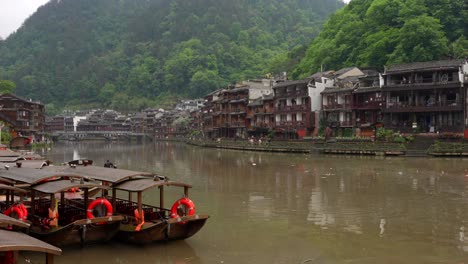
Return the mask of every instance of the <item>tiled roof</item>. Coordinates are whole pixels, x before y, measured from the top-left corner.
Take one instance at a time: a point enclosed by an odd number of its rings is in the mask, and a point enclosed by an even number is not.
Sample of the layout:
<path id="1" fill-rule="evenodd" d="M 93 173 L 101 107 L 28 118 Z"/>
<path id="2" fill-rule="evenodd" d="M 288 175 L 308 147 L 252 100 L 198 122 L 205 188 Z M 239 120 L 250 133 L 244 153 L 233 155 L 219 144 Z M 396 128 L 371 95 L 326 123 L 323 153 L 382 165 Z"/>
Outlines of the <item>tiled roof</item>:
<path id="1" fill-rule="evenodd" d="M 291 81 L 286 81 L 277 83 L 273 88 L 285 87 L 295 85 L 307 85 L 310 80 L 311 82 L 311 78 L 306 78 L 306 79 Z"/>
<path id="2" fill-rule="evenodd" d="M 331 78 L 333 76 L 334 72 L 335 71 L 322 71 L 324 72 L 319 72 L 315 73 L 308 78 L 310 79 L 319 80 L 322 78 L 320 77 L 324 77 Z"/>
<path id="3" fill-rule="evenodd" d="M 459 67 L 463 62 L 465 60 L 459 59 L 455 60 L 444 60 L 436 61 L 418 62 L 402 64 L 397 64 L 386 67 L 385 74 L 403 72 L 408 72 L 420 70 L 429 70 L 446 69 Z"/>
<path id="4" fill-rule="evenodd" d="M 336 77 L 341 75 L 357 67 L 346 67 L 348 68 L 343 68 L 335 72 L 334 75 Z"/>

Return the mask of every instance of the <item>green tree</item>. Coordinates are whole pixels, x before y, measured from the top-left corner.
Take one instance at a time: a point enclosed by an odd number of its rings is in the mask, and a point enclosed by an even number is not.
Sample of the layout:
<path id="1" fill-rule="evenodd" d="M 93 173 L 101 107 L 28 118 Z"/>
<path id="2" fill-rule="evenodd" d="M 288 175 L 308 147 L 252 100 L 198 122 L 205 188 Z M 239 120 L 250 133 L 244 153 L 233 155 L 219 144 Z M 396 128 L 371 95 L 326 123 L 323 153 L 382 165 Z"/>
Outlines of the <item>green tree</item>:
<path id="1" fill-rule="evenodd" d="M 454 42 L 452 44 L 450 47 L 450 53 L 453 57 L 458 58 L 468 58 L 468 40 L 464 37 L 466 36 L 462 36 Z"/>
<path id="2" fill-rule="evenodd" d="M 0 93 L 13 93 L 16 88 L 16 84 L 13 82 L 9 80 L 0 80 Z"/>
<path id="3" fill-rule="evenodd" d="M 100 91 L 98 96 L 100 101 L 104 104 L 102 105 L 109 106 L 111 103 L 113 98 L 112 98 L 116 91 L 116 86 L 109 82 L 105 84 Z"/>
<path id="4" fill-rule="evenodd" d="M 215 71 L 205 70 L 200 70 L 195 72 L 190 81 L 190 96 L 194 96 L 207 93 L 225 85 L 222 80 L 219 76 Z"/>
<path id="5" fill-rule="evenodd" d="M 444 55 L 448 54 L 448 40 L 442 30 L 442 26 L 438 19 L 425 15 L 412 19 L 408 20 L 400 30 L 395 51 L 390 56 L 389 63 L 397 63 L 423 61 L 436 60 Z"/>

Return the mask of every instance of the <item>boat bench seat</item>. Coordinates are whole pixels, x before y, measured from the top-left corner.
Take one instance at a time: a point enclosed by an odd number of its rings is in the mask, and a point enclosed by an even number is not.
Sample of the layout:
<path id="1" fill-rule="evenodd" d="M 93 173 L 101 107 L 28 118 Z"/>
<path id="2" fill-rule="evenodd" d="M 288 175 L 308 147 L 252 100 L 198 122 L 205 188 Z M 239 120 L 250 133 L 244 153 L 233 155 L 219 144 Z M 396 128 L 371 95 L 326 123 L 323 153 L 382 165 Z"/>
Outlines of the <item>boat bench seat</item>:
<path id="1" fill-rule="evenodd" d="M 118 200 L 120 201 L 116 201 L 116 211 L 117 213 L 126 215 L 130 216 L 134 216 L 134 211 L 138 208 L 136 203 L 131 202 L 127 201 L 122 201 Z M 145 217 L 145 221 L 151 221 L 160 220 L 164 218 L 165 218 L 165 216 L 164 212 L 160 211 L 156 208 L 150 207 L 144 207 L 141 209 L 143 209 Z"/>
<path id="2" fill-rule="evenodd" d="M 70 206 L 66 206 L 68 207 L 62 208 L 59 212 L 59 222 L 61 225 L 65 225 L 73 222 L 77 220 L 86 218 L 86 211 L 83 209 Z"/>

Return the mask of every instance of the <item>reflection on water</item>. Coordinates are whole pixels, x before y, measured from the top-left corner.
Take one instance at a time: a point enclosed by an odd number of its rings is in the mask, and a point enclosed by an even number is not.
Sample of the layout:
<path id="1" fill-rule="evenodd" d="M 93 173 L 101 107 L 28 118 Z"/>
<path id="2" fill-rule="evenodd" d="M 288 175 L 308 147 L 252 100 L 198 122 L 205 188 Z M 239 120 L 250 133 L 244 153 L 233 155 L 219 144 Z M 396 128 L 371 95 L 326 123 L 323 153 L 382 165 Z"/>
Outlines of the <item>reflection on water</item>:
<path id="1" fill-rule="evenodd" d="M 81 250 L 65 250 L 57 263 L 95 263 L 99 255 L 104 263 L 132 263 L 136 261 L 149 263 L 468 263 L 468 245 L 465 241 L 464 227 L 468 218 L 468 177 L 464 177 L 466 159 L 436 159 L 297 155 L 293 154 L 247 152 L 200 148 L 174 143 L 159 142 L 145 145 L 132 144 L 76 143 L 62 144 L 43 154 L 57 163 L 70 160 L 75 156 L 94 160 L 96 165 L 103 164 L 108 159 L 121 168 L 158 172 L 173 179 L 192 183 L 191 196 L 196 204 L 197 212 L 212 215 L 205 227 L 196 235 L 181 244 L 173 243 L 152 245 L 149 250 L 114 243 L 104 246 L 95 246 Z M 143 199 L 148 202 L 157 199 L 157 192 L 147 192 Z M 194 252 L 184 257 L 184 251 Z M 191 249 L 183 249 L 188 244 Z"/>

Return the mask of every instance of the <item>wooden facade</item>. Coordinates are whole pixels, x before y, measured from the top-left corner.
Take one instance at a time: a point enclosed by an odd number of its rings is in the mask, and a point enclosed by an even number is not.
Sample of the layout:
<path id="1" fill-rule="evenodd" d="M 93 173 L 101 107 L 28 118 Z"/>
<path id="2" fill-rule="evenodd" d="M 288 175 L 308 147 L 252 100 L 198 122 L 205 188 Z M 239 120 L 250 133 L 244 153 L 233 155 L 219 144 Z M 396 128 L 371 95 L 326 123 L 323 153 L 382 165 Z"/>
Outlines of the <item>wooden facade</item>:
<path id="1" fill-rule="evenodd" d="M 461 60 L 445 60 L 447 61 L 425 62 L 421 62 L 405 64 L 393 65 L 387 68 L 384 73 L 385 83 L 382 90 L 386 99 L 386 105 L 382 109 L 385 127 L 399 130 L 403 132 L 448 132 L 463 133 L 465 126 L 464 121 L 466 117 L 464 111 L 466 93 L 462 76 L 464 75 L 461 68 L 465 62 Z"/>
<path id="2" fill-rule="evenodd" d="M 57 131 L 65 131 L 65 117 L 63 116 L 54 116 L 52 117 L 46 117 L 45 122 L 45 132 L 50 133 Z"/>
<path id="3" fill-rule="evenodd" d="M 353 117 L 355 118 L 355 126 L 359 128 L 364 128 L 375 127 L 375 125 L 380 124 L 383 120 L 381 109 L 385 107 L 386 102 L 385 97 L 382 93 L 380 85 L 379 73 L 375 71 L 365 71 L 367 76 L 359 78 L 358 87 L 353 92 L 353 102 L 352 109 L 354 113 Z"/>
<path id="4" fill-rule="evenodd" d="M 311 135 L 315 122 L 311 110 L 311 99 L 309 95 L 308 88 L 309 79 L 304 80 L 294 81 L 287 81 L 280 83 L 273 87 L 275 95 L 274 103 L 275 107 L 275 123 L 274 128 L 277 135 L 282 138 L 300 138 Z"/>
<path id="5" fill-rule="evenodd" d="M 202 136 L 208 138 L 262 136 L 274 132 L 277 137 L 290 139 L 317 135 L 322 120 L 336 131 L 347 131 L 358 128 L 360 131 L 367 130 L 368 134 L 378 125 L 401 132 L 463 132 L 468 126 L 468 108 L 466 83 L 468 83 L 468 64 L 464 59 L 392 65 L 387 67 L 382 75 L 375 71 L 351 67 L 338 70 L 317 73 L 306 79 L 294 81 L 267 79 L 249 81 L 227 87 L 213 92 L 205 96 L 201 108 L 190 112 L 191 124 L 187 126 L 181 126 L 174 122 L 182 113 L 175 110 L 161 112 L 157 110 L 145 111 L 137 114 L 127 120 L 106 122 L 106 118 L 89 118 L 81 123 L 79 131 L 128 130 L 139 133 L 151 134 L 158 138 L 178 137 L 190 134 L 194 130 L 201 131 Z M 60 124 L 56 129 L 67 129 Z"/>
<path id="6" fill-rule="evenodd" d="M 249 136 L 259 137 L 264 136 L 274 129 L 275 123 L 275 115 L 274 98 L 273 94 L 257 99 L 248 104 L 247 111 L 247 121 L 246 125 Z"/>
<path id="7" fill-rule="evenodd" d="M 10 129 L 14 137 L 19 136 L 26 136 L 34 138 L 40 138 L 43 136 L 45 127 L 45 106 L 37 102 L 33 102 L 32 100 L 26 100 L 12 94 L 0 94 L 0 120 L 4 122 Z"/>

